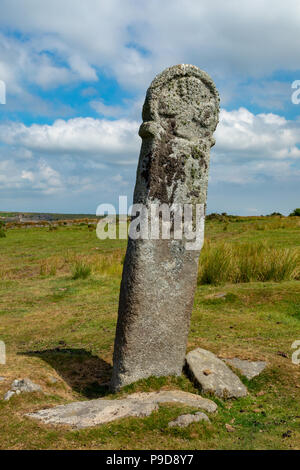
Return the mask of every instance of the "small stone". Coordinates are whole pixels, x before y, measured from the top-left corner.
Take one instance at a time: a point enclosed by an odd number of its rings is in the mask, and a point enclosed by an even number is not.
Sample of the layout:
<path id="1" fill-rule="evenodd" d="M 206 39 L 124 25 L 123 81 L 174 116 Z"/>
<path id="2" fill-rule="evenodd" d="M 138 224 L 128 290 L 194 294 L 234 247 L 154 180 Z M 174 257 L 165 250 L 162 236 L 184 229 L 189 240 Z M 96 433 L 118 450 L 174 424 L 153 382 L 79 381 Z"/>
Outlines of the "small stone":
<path id="1" fill-rule="evenodd" d="M 197 412 L 196 414 L 189 414 L 181 415 L 174 420 L 170 422 L 169 421 L 168 427 L 176 427 L 174 426 L 182 427 L 186 427 L 192 423 L 194 422 L 198 422 L 202 421 L 211 422 L 206 414 L 201 412 Z"/>
<path id="2" fill-rule="evenodd" d="M 4 400 L 6 401 L 10 400 L 10 399 L 15 393 L 14 391 L 10 390 L 4 395 Z"/>
<path id="3" fill-rule="evenodd" d="M 208 369 L 203 371 L 204 375 L 206 375 L 206 376 L 211 374 L 212 373 L 211 370 Z"/>
<path id="4" fill-rule="evenodd" d="M 51 376 L 52 377 L 48 377 L 50 378 L 48 379 L 51 384 L 56 384 L 58 381 L 55 377 Z"/>
<path id="5" fill-rule="evenodd" d="M 42 388 L 38 385 L 33 382 L 29 379 L 27 378 L 23 378 L 25 379 L 17 379 L 13 381 L 11 388 L 12 391 L 16 391 L 18 390 L 21 392 L 29 392 L 42 391 Z"/>
<path id="6" fill-rule="evenodd" d="M 267 363 L 263 361 L 252 361 L 244 360 L 237 358 L 234 358 L 230 359 L 225 359 L 226 363 L 227 363 L 235 368 L 243 375 L 248 379 L 250 380 L 255 377 L 259 375 L 266 367 Z"/>
<path id="7" fill-rule="evenodd" d="M 235 429 L 232 425 L 228 424 L 225 424 L 225 426 L 228 432 L 234 432 L 235 430 Z"/>
<path id="8" fill-rule="evenodd" d="M 0 382 L 1 382 L 5 381 L 5 377 L 0 376 Z"/>
<path id="9" fill-rule="evenodd" d="M 201 387 L 204 393 L 211 393 L 222 398 L 235 398 L 242 397 L 247 395 L 247 389 L 236 375 L 230 369 L 224 362 L 211 352 L 200 348 L 197 348 L 187 354 L 186 359 L 187 364 L 192 374 Z M 205 376 L 204 371 L 211 370 L 211 374 Z"/>

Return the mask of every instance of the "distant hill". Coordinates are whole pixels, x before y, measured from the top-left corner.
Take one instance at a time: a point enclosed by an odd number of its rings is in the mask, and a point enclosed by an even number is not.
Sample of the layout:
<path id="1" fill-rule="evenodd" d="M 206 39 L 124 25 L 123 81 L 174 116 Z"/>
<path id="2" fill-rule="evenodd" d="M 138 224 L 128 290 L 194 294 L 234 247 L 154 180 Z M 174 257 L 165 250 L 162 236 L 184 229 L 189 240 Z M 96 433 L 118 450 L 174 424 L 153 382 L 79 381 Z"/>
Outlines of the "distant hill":
<path id="1" fill-rule="evenodd" d="M 0 211 L 0 220 L 7 222 L 11 222 L 15 221 L 24 222 L 31 221 L 29 222 L 47 221 L 51 222 L 52 221 L 66 220 L 83 219 L 95 219 L 97 216 L 94 214 L 72 214 L 50 213 L 28 212 L 8 212 Z"/>

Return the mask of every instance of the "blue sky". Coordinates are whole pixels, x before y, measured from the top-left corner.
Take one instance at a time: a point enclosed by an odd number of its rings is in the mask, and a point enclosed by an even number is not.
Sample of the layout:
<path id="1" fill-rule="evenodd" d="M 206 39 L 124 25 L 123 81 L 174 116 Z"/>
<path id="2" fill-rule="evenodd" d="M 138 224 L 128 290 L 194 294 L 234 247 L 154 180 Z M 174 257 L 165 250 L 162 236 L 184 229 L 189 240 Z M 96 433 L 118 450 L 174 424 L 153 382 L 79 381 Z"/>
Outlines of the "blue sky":
<path id="1" fill-rule="evenodd" d="M 155 75 L 167 67 L 179 63 L 192 63 L 209 73 L 214 80 L 221 95 L 220 121 L 216 134 L 216 145 L 212 151 L 208 197 L 208 211 L 252 215 L 278 211 L 287 214 L 300 205 L 300 105 L 292 104 L 292 82 L 300 79 L 300 5 L 298 0 L 274 1 L 246 0 L 209 1 L 187 0 L 88 0 L 84 2 L 77 0 L 2 0 L 0 22 L 0 79 L 6 83 L 6 104 L 0 104 L 0 210 L 94 213 L 100 203 L 117 203 L 119 195 L 126 195 L 131 203 L 140 144 L 137 133 L 141 118 L 141 110 L 146 90 Z"/>

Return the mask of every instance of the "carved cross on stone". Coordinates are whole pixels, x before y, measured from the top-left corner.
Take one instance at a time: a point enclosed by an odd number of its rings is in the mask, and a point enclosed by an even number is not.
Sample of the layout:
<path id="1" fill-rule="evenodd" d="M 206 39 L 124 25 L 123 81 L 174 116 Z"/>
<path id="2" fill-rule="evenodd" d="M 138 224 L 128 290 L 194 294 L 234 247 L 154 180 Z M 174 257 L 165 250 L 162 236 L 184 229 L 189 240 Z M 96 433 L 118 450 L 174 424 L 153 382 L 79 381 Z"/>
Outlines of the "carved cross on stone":
<path id="1" fill-rule="evenodd" d="M 120 292 L 118 321 L 115 342 L 113 372 L 111 385 L 113 390 L 143 378 L 152 376 L 180 375 L 183 367 L 198 270 L 198 261 L 202 243 L 193 249 L 188 249 L 187 238 L 176 239 L 173 218 L 171 222 L 170 239 L 136 238 L 129 236 Z M 148 89 L 143 109 L 143 122 L 139 131 L 142 141 L 134 194 L 134 204 L 142 204 L 147 210 L 152 205 L 166 204 L 169 208 L 188 204 L 193 208 L 201 207 L 203 212 L 200 227 L 196 227 L 197 237 L 203 241 L 204 233 L 204 215 L 206 203 L 210 148 L 215 144 L 213 134 L 218 123 L 219 105 L 219 95 L 211 78 L 197 67 L 190 65 L 177 65 L 167 69 L 155 78 Z M 145 218 L 148 223 L 149 214 Z"/>

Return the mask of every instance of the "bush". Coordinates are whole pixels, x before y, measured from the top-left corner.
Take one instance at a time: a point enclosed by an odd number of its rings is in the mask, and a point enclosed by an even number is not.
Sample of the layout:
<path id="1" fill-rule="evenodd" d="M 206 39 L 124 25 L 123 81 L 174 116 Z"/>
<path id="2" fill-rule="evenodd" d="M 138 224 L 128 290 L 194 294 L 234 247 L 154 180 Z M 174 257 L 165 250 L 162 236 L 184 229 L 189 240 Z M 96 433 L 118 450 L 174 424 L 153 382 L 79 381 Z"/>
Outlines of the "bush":
<path id="1" fill-rule="evenodd" d="M 226 216 L 216 213 L 212 213 L 206 216 L 206 220 L 213 220 L 224 221 L 225 218 L 226 220 Z"/>
<path id="2" fill-rule="evenodd" d="M 0 221 L 0 238 L 4 238 L 6 237 L 5 228 L 5 223 L 2 221 Z"/>
<path id="3" fill-rule="evenodd" d="M 73 271 L 72 279 L 74 280 L 79 279 L 85 279 L 90 276 L 91 272 L 91 268 L 90 265 L 82 261 L 77 261 L 74 266 Z"/>
<path id="4" fill-rule="evenodd" d="M 300 216 L 300 208 L 297 208 L 295 209 L 294 210 L 291 214 L 288 215 L 291 216 Z"/>

